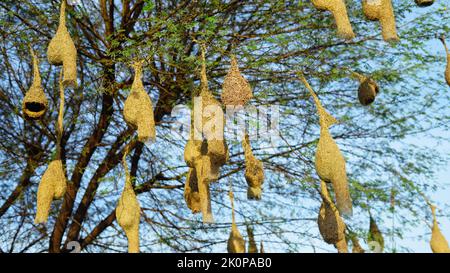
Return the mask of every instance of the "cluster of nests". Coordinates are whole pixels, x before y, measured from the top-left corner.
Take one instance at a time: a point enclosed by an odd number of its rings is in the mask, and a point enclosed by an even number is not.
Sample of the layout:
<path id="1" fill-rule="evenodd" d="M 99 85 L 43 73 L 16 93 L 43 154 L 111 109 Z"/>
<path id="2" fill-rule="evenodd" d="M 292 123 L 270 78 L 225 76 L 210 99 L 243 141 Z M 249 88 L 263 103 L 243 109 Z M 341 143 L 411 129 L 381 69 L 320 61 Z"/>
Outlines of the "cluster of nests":
<path id="1" fill-rule="evenodd" d="M 194 213 L 202 212 L 203 222 L 209 223 L 214 221 L 211 206 L 210 183 L 219 180 L 220 168 L 227 162 L 229 158 L 228 148 L 223 134 L 225 122 L 222 108 L 222 104 L 216 100 L 208 88 L 204 55 L 204 48 L 202 54 L 203 61 L 201 73 L 201 80 L 200 91 L 196 92 L 201 100 L 195 100 L 194 107 L 191 116 L 191 128 L 190 137 L 185 146 L 184 157 L 185 161 L 189 168 L 185 185 L 185 190 L 184 195 L 188 208 Z M 236 59 L 232 56 L 231 63 L 231 68 L 226 76 L 223 84 L 222 101 L 223 105 L 244 106 L 252 97 L 252 93 L 250 85 L 247 81 L 241 74 L 238 67 Z M 248 199 L 260 199 L 264 177 L 263 165 L 252 153 L 247 134 L 242 144 L 244 149 L 246 166 L 245 175 L 248 185 Z"/>
<path id="2" fill-rule="evenodd" d="M 371 21 L 379 21 L 381 26 L 383 39 L 388 42 L 400 41 L 397 34 L 394 10 L 391 0 L 362 0 L 362 6 L 363 12 L 366 18 Z M 330 11 L 335 19 L 337 30 L 337 35 L 345 39 L 353 39 L 355 36 L 347 12 L 345 0 L 312 0 L 313 5 L 319 10 L 324 11 Z M 435 0 L 415 0 L 416 4 L 421 7 L 431 6 Z"/>
<path id="3" fill-rule="evenodd" d="M 77 58 L 77 52 L 66 26 L 66 1 L 64 0 L 61 5 L 58 30 L 50 42 L 47 52 L 48 61 L 51 64 L 62 67 L 59 83 L 60 87 L 60 106 L 57 125 L 57 147 L 56 158 L 50 162 L 40 181 L 37 194 L 37 210 L 35 218 L 35 223 L 43 223 L 47 222 L 52 200 L 63 198 L 66 191 L 67 185 L 67 181 L 60 153 L 61 138 L 63 129 L 64 101 L 64 91 L 65 87 L 77 87 L 77 70 L 76 66 Z M 39 62 L 31 47 L 30 47 L 33 63 L 33 81 L 22 102 L 22 109 L 25 120 L 37 120 L 42 118 L 48 109 L 48 101 L 43 90 L 41 80 L 39 69 Z"/>

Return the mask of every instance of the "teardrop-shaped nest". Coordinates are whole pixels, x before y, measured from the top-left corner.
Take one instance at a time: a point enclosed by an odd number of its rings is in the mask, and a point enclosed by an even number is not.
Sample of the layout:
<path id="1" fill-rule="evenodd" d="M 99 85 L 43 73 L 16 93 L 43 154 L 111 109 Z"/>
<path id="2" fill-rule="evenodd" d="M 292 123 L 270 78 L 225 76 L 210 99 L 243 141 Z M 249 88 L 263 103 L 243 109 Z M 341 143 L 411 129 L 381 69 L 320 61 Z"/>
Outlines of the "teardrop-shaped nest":
<path id="1" fill-rule="evenodd" d="M 381 253 L 384 249 L 384 239 L 382 234 L 378 227 L 376 222 L 375 219 L 374 220 L 372 216 L 370 216 L 370 224 L 368 238 L 368 243 L 375 242 L 379 245 Z"/>
<path id="2" fill-rule="evenodd" d="M 337 209 L 333 208 L 325 201 L 323 201 L 319 211 L 318 220 L 317 220 L 320 233 L 325 242 L 329 244 L 335 244 L 344 239 L 345 241 L 345 225 L 340 216 Z"/>
<path id="3" fill-rule="evenodd" d="M 237 62 L 236 58 L 233 56 L 231 59 L 231 66 L 224 80 L 222 88 L 221 100 L 224 105 L 230 105 L 235 106 L 239 105 L 244 106 L 253 96 L 252 90 L 250 85 L 246 79 L 241 75 Z"/>
<path id="4" fill-rule="evenodd" d="M 189 168 L 185 184 L 184 192 L 184 196 L 186 203 L 188 207 L 194 214 L 197 213 L 201 212 L 201 203 L 199 191 L 198 187 L 198 183 L 196 171 L 194 168 Z"/>
<path id="5" fill-rule="evenodd" d="M 33 120 L 40 119 L 44 115 L 47 110 L 48 106 L 48 101 L 41 84 L 41 80 L 39 68 L 39 62 L 32 49 L 30 48 L 33 64 L 33 80 L 32 84 L 30 88 L 27 92 L 22 102 L 22 110 L 25 118 Z"/>
<path id="6" fill-rule="evenodd" d="M 245 134 L 242 144 L 244 150 L 245 158 L 245 178 L 247 182 L 248 186 L 247 194 L 247 198 L 253 200 L 260 200 L 262 193 L 262 186 L 264 182 L 264 170 L 263 163 L 254 156 L 251 147 L 248 134 Z"/>
<path id="7" fill-rule="evenodd" d="M 231 230 L 227 245 L 227 249 L 228 253 L 245 253 L 245 241 L 237 228 L 237 227 L 233 222 L 232 226 L 232 230 Z"/>
<path id="8" fill-rule="evenodd" d="M 388 42 L 396 41 L 400 40 L 397 34 L 396 26 L 395 17 L 394 11 L 391 0 L 363 0 L 363 10 L 365 17 L 369 20 L 376 21 L 380 21 L 382 32 L 383 39 Z"/>
<path id="9" fill-rule="evenodd" d="M 434 0 L 415 0 L 416 4 L 420 7 L 426 7 L 431 6 L 434 2 Z"/>
<path id="10" fill-rule="evenodd" d="M 313 5 L 319 10 L 326 11 L 326 10 L 331 12 L 334 18 L 336 23 L 338 36 L 339 36 L 345 39 L 353 39 L 355 36 L 348 15 L 346 5 L 344 0 L 312 0 Z"/>
<path id="11" fill-rule="evenodd" d="M 338 251 L 338 253 L 348 253 L 348 247 L 346 239 L 345 238 L 339 241 L 335 244 L 335 247 Z"/>
<path id="12" fill-rule="evenodd" d="M 63 197 L 66 191 L 67 183 L 65 174 L 63 166 L 61 160 L 53 160 L 49 165 L 47 169 L 44 173 L 39 184 L 37 195 L 37 210 L 35 220 L 35 224 L 48 222 L 47 221 L 50 209 L 51 203 L 54 199 L 59 199 Z"/>
<path id="13" fill-rule="evenodd" d="M 142 142 L 153 141 L 156 135 L 153 108 L 151 100 L 149 96 L 146 92 L 143 85 L 141 77 L 142 69 L 142 62 L 138 62 L 134 64 L 135 72 L 135 76 L 130 93 L 124 104 L 123 114 L 126 122 L 132 127 L 137 129 L 138 133 L 138 140 Z"/>
<path id="14" fill-rule="evenodd" d="M 122 228 L 125 232 L 128 239 L 128 248 L 130 253 L 139 252 L 139 236 L 140 210 L 140 206 L 133 188 L 129 175 L 127 176 L 125 184 L 124 189 L 118 202 L 116 209 L 116 218 L 118 223 Z"/>
<path id="15" fill-rule="evenodd" d="M 435 213 L 435 209 L 437 209 L 433 206 L 431 206 L 432 213 L 433 219 L 432 233 L 431 236 L 430 245 L 433 252 L 434 253 L 450 253 L 450 249 L 448 243 L 446 239 L 442 233 L 438 225 Z"/>
<path id="16" fill-rule="evenodd" d="M 375 99 L 379 91 L 379 88 L 377 84 L 373 79 L 369 78 L 365 78 L 360 84 L 359 88 L 358 89 L 358 98 L 361 104 L 365 106 L 370 105 Z"/>
<path id="17" fill-rule="evenodd" d="M 70 86 L 77 87 L 77 69 L 76 65 L 77 59 L 77 51 L 74 43 L 67 29 L 66 24 L 65 12 L 66 6 L 65 0 L 63 0 L 61 5 L 60 14 L 60 20 L 59 25 L 57 31 L 55 35 L 50 42 L 47 51 L 47 55 L 49 63 L 55 65 L 63 65 L 64 75 L 63 82 L 64 86 Z"/>

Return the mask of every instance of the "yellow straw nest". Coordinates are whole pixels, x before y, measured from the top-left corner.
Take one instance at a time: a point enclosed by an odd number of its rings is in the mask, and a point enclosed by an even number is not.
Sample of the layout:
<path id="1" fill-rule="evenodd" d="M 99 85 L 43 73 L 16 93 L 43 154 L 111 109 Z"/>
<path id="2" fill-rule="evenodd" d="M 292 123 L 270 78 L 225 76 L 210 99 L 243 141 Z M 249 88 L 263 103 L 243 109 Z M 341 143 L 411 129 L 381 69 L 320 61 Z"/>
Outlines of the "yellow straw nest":
<path id="1" fill-rule="evenodd" d="M 363 10 L 364 14 L 368 20 L 379 21 L 381 25 L 383 39 L 388 42 L 392 42 L 399 41 L 399 38 L 397 34 L 395 18 L 394 10 L 392 4 L 391 0 L 363 0 L 362 5 L 363 3 Z"/>
<path id="2" fill-rule="evenodd" d="M 245 160 L 245 178 L 247 182 L 248 186 L 247 194 L 247 198 L 250 199 L 260 200 L 262 193 L 262 186 L 264 182 L 264 174 L 263 163 L 254 156 L 252 152 L 248 134 L 245 134 L 242 144 L 244 150 Z"/>
<path id="3" fill-rule="evenodd" d="M 232 227 L 228 241 L 227 245 L 227 249 L 228 253 L 245 253 L 245 241 L 239 231 L 235 222 L 235 218 L 233 194 L 232 190 L 230 188 L 230 192 L 229 195 L 232 207 Z"/>
<path id="4" fill-rule="evenodd" d="M 66 0 L 62 0 L 60 12 L 59 26 L 55 35 L 50 42 L 49 47 L 48 45 L 47 55 L 49 63 L 55 65 L 63 65 L 64 74 L 64 78 L 63 82 L 65 86 L 70 86 L 77 87 L 77 69 L 76 65 L 77 59 L 77 51 L 68 31 L 66 25 Z"/>
<path id="5" fill-rule="evenodd" d="M 302 74 L 300 78 L 307 88 L 314 100 L 318 111 L 320 126 L 320 136 L 315 156 L 315 165 L 316 171 L 321 180 L 328 183 L 332 183 L 336 198 L 336 205 L 341 215 L 348 216 L 352 216 L 352 205 L 347 178 L 346 169 L 346 162 L 338 146 L 332 137 L 329 131 L 329 127 L 338 121 L 324 109 L 319 99 Z"/>
<path id="6" fill-rule="evenodd" d="M 447 63 L 445 73 L 445 79 L 448 85 L 450 86 L 450 52 L 447 46 L 445 41 L 445 37 L 443 35 L 440 39 L 444 46 L 446 53 L 447 59 Z"/>
<path id="7" fill-rule="evenodd" d="M 434 2 L 434 0 L 415 0 L 415 3 L 420 7 L 426 7 L 431 6 Z"/>
<path id="8" fill-rule="evenodd" d="M 248 253 L 258 253 L 258 250 L 254 236 L 253 229 L 250 225 L 247 225 L 248 244 Z"/>
<path id="9" fill-rule="evenodd" d="M 327 187 L 325 182 L 321 181 L 321 193 L 323 201 L 320 208 L 318 217 L 317 221 L 320 233 L 322 237 L 326 243 L 337 245 L 340 241 L 345 240 L 345 225 L 343 221 L 340 216 L 338 211 L 331 199 L 328 192 Z"/>
<path id="10" fill-rule="evenodd" d="M 184 196 L 186 203 L 188 207 L 194 214 L 200 212 L 201 210 L 201 203 L 199 191 L 198 186 L 198 181 L 196 171 L 194 168 L 189 168 L 189 169 L 186 180 L 184 192 Z"/>
<path id="11" fill-rule="evenodd" d="M 450 249 L 448 243 L 446 239 L 440 230 L 437 221 L 435 213 L 435 209 L 437 209 L 433 206 L 431 206 L 433 219 L 432 233 L 430 242 L 430 246 L 434 254 L 435 253 L 450 253 Z"/>
<path id="12" fill-rule="evenodd" d="M 245 105 L 253 96 L 250 84 L 248 82 L 241 74 L 238 66 L 236 58 L 232 55 L 231 62 L 231 66 L 229 71 L 224 80 L 223 86 L 223 90 L 221 96 L 222 103 L 225 105 L 231 105 L 235 106 L 240 105 Z"/>
<path id="13" fill-rule="evenodd" d="M 353 39 L 355 36 L 348 16 L 347 11 L 346 5 L 344 0 L 312 0 L 313 5 L 320 10 L 327 11 L 331 12 L 336 22 L 338 36 L 339 36 L 345 39 Z"/>
<path id="14" fill-rule="evenodd" d="M 338 253 L 348 253 L 348 247 L 346 239 L 345 238 L 341 240 L 335 244 L 335 247 L 338 251 Z"/>
<path id="15" fill-rule="evenodd" d="M 371 245 L 374 246 L 379 246 L 380 253 L 381 252 L 383 252 L 384 248 L 384 239 L 382 234 L 378 227 L 378 226 L 375 220 L 371 215 L 370 217 L 370 222 L 368 238 L 368 243 L 371 244 L 376 243 L 376 245 Z"/>
<path id="16" fill-rule="evenodd" d="M 138 136 L 138 140 L 142 142 L 154 141 L 155 137 L 155 126 L 152 102 L 149 96 L 145 90 L 142 81 L 142 61 L 134 63 L 133 67 L 135 71 L 135 75 L 130 94 L 126 100 L 124 105 L 123 114 L 126 122 L 136 129 L 137 127 Z"/>
<path id="17" fill-rule="evenodd" d="M 264 246 L 263 247 L 263 243 L 261 240 L 260 245 L 260 253 L 265 253 Z"/>
<path id="18" fill-rule="evenodd" d="M 42 87 L 40 74 L 39 69 L 39 62 L 31 47 L 30 47 L 33 63 L 33 80 L 32 84 L 30 88 L 27 92 L 22 102 L 22 110 L 25 118 L 33 120 L 40 119 L 45 113 L 48 107 L 48 101 L 45 95 L 44 91 Z"/>
<path id="19" fill-rule="evenodd" d="M 50 209 L 51 203 L 54 199 L 59 199 L 63 197 L 66 191 L 66 178 L 63 166 L 61 160 L 57 159 L 52 161 L 45 172 L 40 181 L 37 194 L 37 211 L 34 222 L 37 224 L 42 223 L 46 223 L 47 221 Z"/>

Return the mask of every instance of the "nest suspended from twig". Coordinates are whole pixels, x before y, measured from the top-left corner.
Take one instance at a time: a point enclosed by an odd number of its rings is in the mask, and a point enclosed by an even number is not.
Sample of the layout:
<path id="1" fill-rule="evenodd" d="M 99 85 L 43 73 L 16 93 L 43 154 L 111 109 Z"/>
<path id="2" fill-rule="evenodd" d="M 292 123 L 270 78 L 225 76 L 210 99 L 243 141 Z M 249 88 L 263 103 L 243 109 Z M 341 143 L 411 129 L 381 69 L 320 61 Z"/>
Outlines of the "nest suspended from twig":
<path id="1" fill-rule="evenodd" d="M 370 224 L 368 238 L 368 242 L 371 243 L 375 242 L 380 248 L 380 252 L 383 252 L 384 248 L 384 239 L 382 234 L 378 227 L 378 226 L 375 220 L 371 215 L 370 217 Z"/>
<path id="2" fill-rule="evenodd" d="M 430 242 L 430 246 L 434 254 L 435 253 L 450 253 L 450 249 L 448 243 L 446 239 L 440 230 L 440 229 L 437 222 L 435 211 L 435 207 L 431 205 L 432 214 L 433 218 L 433 222 L 431 238 Z"/>
<path id="3" fill-rule="evenodd" d="M 345 240 L 345 225 L 339 214 L 338 210 L 332 201 L 329 195 L 327 187 L 325 182 L 321 181 L 321 193 L 323 201 L 320 208 L 318 217 L 317 221 L 320 233 L 322 237 L 326 243 L 337 245 L 340 241 Z M 342 243 L 338 245 L 342 246 Z"/>
<path id="4" fill-rule="evenodd" d="M 353 39 L 355 36 L 348 16 L 347 11 L 346 5 L 344 0 L 312 0 L 313 5 L 318 9 L 324 11 L 330 11 L 332 14 L 336 22 L 338 36 L 339 36 L 345 39 Z"/>
<path id="5" fill-rule="evenodd" d="M 258 253 L 258 250 L 254 236 L 253 229 L 250 225 L 247 225 L 248 244 L 248 253 Z"/>
<path id="6" fill-rule="evenodd" d="M 445 73 L 445 79 L 448 85 L 450 86 L 450 52 L 447 46 L 445 41 L 445 37 L 443 36 L 441 36 L 440 39 L 444 46 L 446 53 L 447 59 L 447 63 Z"/>
<path id="7" fill-rule="evenodd" d="M 47 169 L 44 173 L 42 177 L 38 187 L 37 198 L 37 210 L 34 222 L 37 224 L 47 222 L 51 204 L 53 200 L 62 198 L 66 191 L 66 178 L 61 159 L 51 161 Z"/>
<path id="8" fill-rule="evenodd" d="M 315 156 L 315 165 L 316 171 L 321 180 L 328 183 L 332 183 L 336 198 L 336 205 L 341 215 L 348 216 L 352 216 L 352 205 L 347 178 L 346 169 L 346 162 L 338 146 L 332 137 L 329 131 L 329 127 L 338 121 L 326 111 L 321 104 L 319 99 L 303 75 L 300 75 L 300 79 L 304 83 L 314 100 L 317 108 L 320 124 L 320 136 Z"/>
<path id="9" fill-rule="evenodd" d="M 373 79 L 366 77 L 360 84 L 360 85 L 358 89 L 358 98 L 361 104 L 365 106 L 370 105 L 375 99 L 379 91 L 379 88 L 377 84 Z"/>
<path id="10" fill-rule="evenodd" d="M 248 199 L 252 199 L 259 200 L 261 199 L 262 191 L 262 186 L 264 182 L 264 172 L 263 163 L 254 156 L 251 147 L 248 134 L 245 134 L 242 144 L 244 150 L 245 160 L 245 176 L 248 186 L 247 195 Z"/>
<path id="11" fill-rule="evenodd" d="M 50 42 L 47 52 L 48 60 L 50 64 L 57 65 L 63 65 L 64 77 L 64 81 L 63 79 L 64 86 L 70 86 L 77 87 L 77 69 L 76 65 L 77 59 L 77 51 L 73 41 L 67 29 L 66 24 L 66 0 L 62 0 L 60 12 L 59 25 L 57 31 L 55 35 Z"/>
<path id="12" fill-rule="evenodd" d="M 138 135 L 138 140 L 142 142 L 153 141 L 155 140 L 155 126 L 152 102 L 149 96 L 145 90 L 142 81 L 142 60 L 134 63 L 133 67 L 135 70 L 135 74 L 130 93 L 124 104 L 123 114 L 125 119 L 128 124 L 137 129 Z"/>
<path id="13" fill-rule="evenodd" d="M 394 10 L 392 4 L 391 0 L 363 0 L 362 5 L 363 3 L 363 10 L 364 14 L 368 20 L 379 21 L 381 25 L 383 39 L 388 42 L 392 42 L 399 41 L 399 38 L 397 34 L 395 18 Z"/>
<path id="14" fill-rule="evenodd" d="M 127 147 L 123 157 L 123 163 L 125 171 L 126 177 L 125 185 L 122 193 L 117 205 L 115 213 L 116 213 L 116 218 L 118 223 L 124 231 L 126 235 L 128 242 L 128 253 L 139 253 L 139 234 L 140 212 L 140 206 L 135 193 L 132 185 L 130 173 L 129 173 L 126 161 L 126 157 L 128 153 L 128 147 Z"/>
<path id="15" fill-rule="evenodd" d="M 231 61 L 231 66 L 229 71 L 224 80 L 222 88 L 223 90 L 221 96 L 222 103 L 227 106 L 227 105 L 231 105 L 235 106 L 239 105 L 244 106 L 253 96 L 252 91 L 250 85 L 246 79 L 241 75 L 235 56 L 232 56 Z"/>
<path id="16" fill-rule="evenodd" d="M 38 59 L 34 53 L 33 49 L 30 46 L 30 51 L 32 56 L 33 64 L 33 80 L 32 84 L 30 88 L 27 92 L 22 102 L 22 110 L 25 118 L 33 120 L 40 119 L 44 115 L 47 110 L 48 106 L 48 101 L 46 96 L 42 87 L 40 74 L 39 69 L 39 63 Z"/>
<path id="17" fill-rule="evenodd" d="M 228 253 L 245 253 L 245 241 L 239 231 L 235 222 L 234 200 L 234 196 L 230 185 L 230 191 L 229 195 L 231 203 L 232 209 L 232 227 L 229 238 L 227 244 L 227 249 Z"/>
<path id="18" fill-rule="evenodd" d="M 434 2 L 434 0 L 415 0 L 415 3 L 420 7 L 426 7 L 431 6 Z"/>

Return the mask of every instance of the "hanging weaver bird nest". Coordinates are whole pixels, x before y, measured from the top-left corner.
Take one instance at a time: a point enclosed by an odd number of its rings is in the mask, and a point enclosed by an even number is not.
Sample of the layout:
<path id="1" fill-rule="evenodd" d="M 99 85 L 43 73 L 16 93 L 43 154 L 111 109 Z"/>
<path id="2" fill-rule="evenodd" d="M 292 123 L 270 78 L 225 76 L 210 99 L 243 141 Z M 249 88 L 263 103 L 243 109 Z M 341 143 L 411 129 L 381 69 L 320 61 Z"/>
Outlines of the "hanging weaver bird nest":
<path id="1" fill-rule="evenodd" d="M 205 223 L 213 223 L 214 221 L 211 204 L 210 183 L 208 178 L 211 170 L 211 162 L 209 157 L 204 155 L 200 159 L 196 161 L 195 169 L 198 183 L 198 189 L 200 200 L 201 209 L 203 221 Z"/>
<path id="2" fill-rule="evenodd" d="M 258 253 L 258 251 L 256 243 L 254 236 L 253 229 L 250 225 L 247 225 L 248 244 L 248 253 Z"/>
<path id="3" fill-rule="evenodd" d="M 371 215 L 370 217 L 370 224 L 368 238 L 368 243 L 372 245 L 372 246 L 379 247 L 380 252 L 383 252 L 384 248 L 384 239 L 382 234 L 378 227 L 376 222 L 374 218 Z M 375 245 L 373 244 L 376 243 Z"/>
<path id="4" fill-rule="evenodd" d="M 231 62 L 231 66 L 229 71 L 224 80 L 221 97 L 222 103 L 225 105 L 231 105 L 235 106 L 240 105 L 245 105 L 253 96 L 252 92 L 251 87 L 246 79 L 240 73 L 236 58 L 232 55 Z"/>
<path id="5" fill-rule="evenodd" d="M 318 9 L 324 11 L 330 11 L 332 14 L 336 22 L 338 36 L 339 36 L 345 39 L 353 39 L 355 36 L 348 16 L 347 11 L 346 5 L 344 0 L 312 0 L 313 5 Z"/>
<path id="6" fill-rule="evenodd" d="M 40 119 L 45 113 L 48 107 L 48 101 L 45 95 L 44 91 L 42 87 L 40 74 L 39 69 L 39 64 L 38 59 L 34 53 L 32 48 L 30 47 L 33 63 L 33 80 L 32 84 L 30 88 L 27 92 L 23 100 L 22 105 L 22 110 L 25 118 L 34 120 L 35 119 Z"/>
<path id="7" fill-rule="evenodd" d="M 335 247 L 338 251 L 338 253 L 348 253 L 348 247 L 346 239 L 345 238 L 341 240 L 335 244 Z"/>
<path id="8" fill-rule="evenodd" d="M 361 246 L 359 243 L 359 241 L 357 237 L 355 236 L 357 235 L 353 235 L 351 236 L 352 246 L 352 253 L 365 253 L 365 251 Z"/>
<path id="9" fill-rule="evenodd" d="M 37 195 L 37 210 L 34 222 L 37 224 L 42 223 L 46 223 L 47 221 L 50 209 L 51 203 L 54 199 L 59 199 L 63 197 L 66 191 L 66 178 L 61 160 L 53 160 L 49 165 L 47 169 L 43 175 L 39 184 Z"/>
<path id="10" fill-rule="evenodd" d="M 441 36 L 440 39 L 444 46 L 446 52 L 447 58 L 447 64 L 445 72 L 445 79 L 448 85 L 450 86 L 450 52 L 447 46 L 445 41 L 445 37 L 443 36 Z"/>
<path id="11" fill-rule="evenodd" d="M 435 209 L 437 209 L 435 207 L 431 205 L 432 214 L 433 218 L 432 234 L 431 236 L 430 245 L 433 252 L 434 253 L 450 253 L 450 249 L 448 243 L 446 239 L 440 230 L 436 219 Z"/>
<path id="12" fill-rule="evenodd" d="M 362 5 L 363 3 L 363 10 L 364 14 L 368 20 L 379 21 L 381 25 L 383 39 L 388 42 L 392 42 L 399 41 L 399 38 L 397 34 L 395 18 L 394 11 L 391 0 L 363 0 Z"/>
<path id="13" fill-rule="evenodd" d="M 363 77 L 365 78 L 360 82 L 360 85 L 358 89 L 358 98 L 361 104 L 365 106 L 370 105 L 375 99 L 379 91 L 379 88 L 377 84 L 373 79 L 367 77 Z"/>
<path id="14" fill-rule="evenodd" d="M 189 168 L 189 169 L 186 180 L 184 191 L 184 196 L 186 203 L 188 207 L 194 214 L 200 212 L 201 210 L 201 202 L 199 193 L 197 176 L 196 171 L 194 168 Z"/>
<path id="15" fill-rule="evenodd" d="M 57 124 L 57 134 L 56 155 L 56 159 L 51 162 L 42 177 L 38 187 L 37 198 L 37 211 L 35 219 L 35 224 L 47 222 L 51 203 L 55 199 L 59 199 L 63 197 L 66 191 L 67 184 L 66 177 L 61 158 L 61 140 L 63 132 L 63 127 L 64 105 L 65 100 L 63 78 L 63 71 L 61 70 L 59 81 L 60 103 Z"/>
<path id="16" fill-rule="evenodd" d="M 48 47 L 47 54 L 49 63 L 55 65 L 63 65 L 64 74 L 64 78 L 63 82 L 65 86 L 70 86 L 77 87 L 77 70 L 76 66 L 77 58 L 77 52 L 73 41 L 71 38 L 66 26 L 66 0 L 62 0 L 61 8 L 60 13 L 59 25 L 56 34 L 52 39 Z"/>
<path id="17" fill-rule="evenodd" d="M 131 125 L 132 127 L 137 128 L 139 142 L 155 141 L 155 126 L 152 102 L 145 90 L 142 81 L 142 61 L 137 61 L 133 65 L 135 72 L 134 80 L 131 88 L 131 92 L 125 102 L 123 112 L 124 117 L 127 123 Z"/>
<path id="18" fill-rule="evenodd" d="M 346 165 L 345 160 L 338 146 L 332 137 L 329 131 L 329 127 L 338 121 L 324 109 L 319 99 L 302 74 L 300 78 L 307 88 L 314 100 L 318 111 L 320 126 L 320 136 L 315 156 L 315 165 L 316 171 L 321 180 L 328 183 L 332 183 L 336 198 L 337 207 L 341 215 L 348 216 L 352 216 L 352 203 L 350 195 L 346 172 Z"/>
<path id="19" fill-rule="evenodd" d="M 228 253 L 245 253 L 245 241 L 239 231 L 235 222 L 234 200 L 233 191 L 232 193 L 231 186 L 230 187 L 230 191 L 229 195 L 231 203 L 232 209 L 232 227 L 228 241 L 227 245 L 227 249 Z"/>
<path id="20" fill-rule="evenodd" d="M 261 240 L 260 245 L 260 253 L 265 253 L 263 245 L 263 243 Z"/>
<path id="21" fill-rule="evenodd" d="M 262 185 L 264 182 L 264 174 L 263 163 L 254 156 L 252 152 L 248 134 L 245 134 L 242 144 L 244 150 L 245 158 L 245 176 L 248 186 L 247 195 L 248 199 L 252 199 L 259 200 L 261 199 L 262 191 Z"/>
<path id="22" fill-rule="evenodd" d="M 128 147 L 127 147 L 123 157 L 123 163 L 125 171 L 126 177 L 125 185 L 122 193 L 117 205 L 116 210 L 116 218 L 118 223 L 124 231 L 128 240 L 128 253 L 139 253 L 139 234 L 140 212 L 140 206 L 135 193 L 131 181 L 131 177 L 127 165 L 126 161 L 126 157 L 128 153 Z"/>
<path id="23" fill-rule="evenodd" d="M 338 244 L 340 241 L 345 240 L 345 225 L 343 221 L 340 216 L 338 211 L 331 199 L 328 192 L 327 187 L 325 182 L 321 181 L 321 193 L 323 201 L 320 208 L 318 217 L 317 221 L 320 233 L 325 242 L 329 244 Z"/>
<path id="24" fill-rule="evenodd" d="M 434 0 L 415 0 L 416 4 L 420 7 L 426 7 L 431 6 L 434 2 Z"/>

